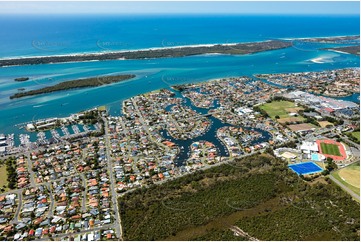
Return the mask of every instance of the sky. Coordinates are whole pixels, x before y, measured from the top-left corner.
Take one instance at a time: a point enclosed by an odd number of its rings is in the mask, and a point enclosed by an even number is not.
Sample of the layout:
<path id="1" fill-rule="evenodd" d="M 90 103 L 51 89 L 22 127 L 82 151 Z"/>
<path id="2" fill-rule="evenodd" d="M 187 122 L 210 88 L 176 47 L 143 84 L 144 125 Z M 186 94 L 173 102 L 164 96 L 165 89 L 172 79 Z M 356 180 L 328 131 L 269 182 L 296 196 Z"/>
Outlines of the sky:
<path id="1" fill-rule="evenodd" d="M 169 2 L 163 1 L 126 1 L 114 2 L 116 1 L 106 2 L 86 1 L 72 2 L 68 1 L 64 2 L 57 2 L 53 1 L 49 2 L 15 1 L 0 1 L 0 14 L 106 14 L 104 13 L 113 14 L 182 14 L 186 13 L 191 14 L 207 14 L 221 14 L 225 13 L 234 14 L 326 14 L 359 15 L 360 11 L 360 5 L 359 1 L 302 1 L 304 2 L 292 1 L 287 2 L 283 1 L 232 1 L 228 2 L 204 1 L 191 1 L 179 2 L 173 1 Z"/>

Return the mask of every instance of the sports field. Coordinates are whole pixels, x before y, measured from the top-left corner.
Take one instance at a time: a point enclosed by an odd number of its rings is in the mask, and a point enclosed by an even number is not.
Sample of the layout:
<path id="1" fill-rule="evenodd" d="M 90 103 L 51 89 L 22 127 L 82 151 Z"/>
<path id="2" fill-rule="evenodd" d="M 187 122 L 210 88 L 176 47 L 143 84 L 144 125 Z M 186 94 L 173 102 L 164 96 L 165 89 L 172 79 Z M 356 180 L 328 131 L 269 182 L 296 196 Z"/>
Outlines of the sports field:
<path id="1" fill-rule="evenodd" d="M 273 119 L 277 119 L 274 117 L 279 116 L 280 120 L 285 119 L 291 118 L 293 122 L 294 121 L 300 121 L 304 120 L 304 118 L 299 116 L 297 117 L 290 117 L 289 113 L 294 113 L 298 110 L 302 110 L 303 108 L 295 106 L 296 105 L 292 102 L 286 101 L 272 101 L 274 102 L 264 104 L 259 107 L 266 112 Z"/>
<path id="2" fill-rule="evenodd" d="M 347 159 L 347 156 L 346 151 L 344 145 L 340 143 L 333 140 L 317 140 L 316 142 L 318 146 L 319 152 L 321 152 L 326 158 L 329 157 L 333 159 L 333 160 L 340 161 Z"/>
<path id="3" fill-rule="evenodd" d="M 360 164 L 356 163 L 336 171 L 337 172 L 332 173 L 333 176 L 343 184 L 353 191 L 359 195 L 360 195 Z"/>
<path id="4" fill-rule="evenodd" d="M 291 169 L 299 175 L 304 175 L 316 173 L 321 172 L 324 170 L 319 166 L 313 162 L 301 162 L 303 163 L 298 163 L 290 165 L 288 165 L 290 169 Z"/>
<path id="5" fill-rule="evenodd" d="M 331 144 L 321 143 L 321 149 L 323 154 L 325 154 L 337 156 L 341 156 L 341 153 L 340 153 L 338 145 L 334 144 Z"/>

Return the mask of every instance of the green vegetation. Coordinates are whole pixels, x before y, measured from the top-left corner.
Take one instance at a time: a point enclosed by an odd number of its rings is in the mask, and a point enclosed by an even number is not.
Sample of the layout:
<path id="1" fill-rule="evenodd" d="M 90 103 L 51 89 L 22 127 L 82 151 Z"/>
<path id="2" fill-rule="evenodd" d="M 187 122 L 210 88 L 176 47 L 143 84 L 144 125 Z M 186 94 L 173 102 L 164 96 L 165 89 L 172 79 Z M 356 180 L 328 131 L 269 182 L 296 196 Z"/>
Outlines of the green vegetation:
<path id="1" fill-rule="evenodd" d="M 359 143 L 360 141 L 360 131 L 356 131 L 358 132 L 352 132 L 352 136 L 356 138 Z"/>
<path id="2" fill-rule="evenodd" d="M 340 153 L 338 145 L 332 144 L 321 143 L 321 149 L 323 154 L 325 154 L 337 156 L 341 156 L 341 153 Z"/>
<path id="3" fill-rule="evenodd" d="M 22 77 L 18 78 L 16 78 L 13 80 L 20 82 L 29 80 L 29 77 Z"/>
<path id="4" fill-rule="evenodd" d="M 351 141 L 358 143 L 360 143 L 360 132 L 359 130 L 357 131 L 351 132 L 346 134 Z"/>
<path id="5" fill-rule="evenodd" d="M 126 59 L 136 59 L 159 58 L 180 57 L 205 54 L 210 53 L 235 54 L 247 54 L 290 47 L 292 43 L 287 41 L 274 40 L 270 41 L 247 43 L 240 43 L 232 46 L 226 45 L 203 46 L 172 48 L 165 48 L 148 50 L 130 51 L 124 51 L 105 53 L 101 53 L 82 55 L 53 56 L 7 59 L 0 60 L 0 66 L 23 65 L 29 65 L 68 62 L 98 60 L 115 60 L 123 58 Z"/>
<path id="6" fill-rule="evenodd" d="M 334 124 L 335 126 L 340 125 L 341 125 L 345 122 L 341 119 L 337 119 L 333 117 L 327 116 L 323 117 L 324 120 Z"/>
<path id="7" fill-rule="evenodd" d="M 5 192 L 7 187 L 7 177 L 6 166 L 4 165 L 0 165 L 0 186 L 1 192 Z"/>
<path id="8" fill-rule="evenodd" d="M 96 124 L 96 123 L 101 121 L 101 118 L 100 111 L 96 110 L 90 110 L 92 111 L 87 111 L 83 113 L 79 117 L 80 121 L 81 119 L 84 124 Z"/>
<path id="9" fill-rule="evenodd" d="M 359 185 L 360 181 L 360 163 L 358 162 L 336 171 L 330 174 L 343 184 L 357 194 L 360 195 L 360 189 Z"/>
<path id="10" fill-rule="evenodd" d="M 359 236 L 358 232 L 359 228 L 359 205 L 354 201 L 339 188 L 332 184 L 319 184 L 312 186 L 305 186 L 305 190 L 299 190 L 297 195 L 300 199 L 294 202 L 289 206 L 285 206 L 269 213 L 251 217 L 244 218 L 238 221 L 236 225 L 248 233 L 260 240 L 336 240 L 359 240 Z"/>
<path id="11" fill-rule="evenodd" d="M 0 184 L 1 188 L 7 188 L 11 189 L 15 189 L 17 184 L 17 178 L 16 180 L 17 175 L 16 170 L 16 160 L 14 157 L 10 157 L 5 160 L 1 160 L 0 173 Z M 5 163 L 5 167 L 4 165 Z"/>
<path id="12" fill-rule="evenodd" d="M 345 52 L 351 54 L 358 55 L 359 57 L 360 53 L 360 47 L 357 45 L 353 45 L 355 46 L 347 46 L 341 47 L 327 48 L 327 50 L 333 50 Z"/>
<path id="13" fill-rule="evenodd" d="M 115 76 L 108 76 L 88 78 L 62 82 L 52 86 L 46 87 L 40 89 L 32 90 L 24 92 L 17 93 L 11 96 L 10 95 L 10 99 L 18 98 L 22 97 L 35 95 L 54 92 L 59 91 L 80 88 L 91 87 L 95 87 L 105 85 L 122 81 L 130 79 L 135 77 L 135 75 L 119 75 Z"/>
<path id="14" fill-rule="evenodd" d="M 191 174 L 160 185 L 153 185 L 148 188 L 138 189 L 131 193 L 127 193 L 119 199 L 123 227 L 124 239 L 129 240 L 224 240 L 247 239 L 240 237 L 235 237 L 230 230 L 230 225 L 235 225 L 253 237 L 263 240 L 289 240 L 320 239 L 341 240 L 345 239 L 354 240 L 358 239 L 357 229 L 359 225 L 359 205 L 334 184 L 323 184 L 309 185 L 303 181 L 295 174 L 289 170 L 286 163 L 267 154 L 250 156 L 234 162 Z M 310 210 L 305 213 L 304 209 Z M 266 217 L 270 219 L 268 223 Z"/>

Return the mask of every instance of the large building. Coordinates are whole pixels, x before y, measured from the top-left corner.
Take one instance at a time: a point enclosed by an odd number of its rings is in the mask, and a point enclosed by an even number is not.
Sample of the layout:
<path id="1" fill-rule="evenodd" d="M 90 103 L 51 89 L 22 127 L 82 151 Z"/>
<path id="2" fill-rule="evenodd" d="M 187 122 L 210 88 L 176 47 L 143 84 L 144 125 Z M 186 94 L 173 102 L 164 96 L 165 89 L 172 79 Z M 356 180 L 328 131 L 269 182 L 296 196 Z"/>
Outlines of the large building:
<path id="1" fill-rule="evenodd" d="M 318 146 L 316 142 L 305 141 L 301 144 L 300 148 L 302 152 L 308 154 L 315 153 L 319 151 Z"/>

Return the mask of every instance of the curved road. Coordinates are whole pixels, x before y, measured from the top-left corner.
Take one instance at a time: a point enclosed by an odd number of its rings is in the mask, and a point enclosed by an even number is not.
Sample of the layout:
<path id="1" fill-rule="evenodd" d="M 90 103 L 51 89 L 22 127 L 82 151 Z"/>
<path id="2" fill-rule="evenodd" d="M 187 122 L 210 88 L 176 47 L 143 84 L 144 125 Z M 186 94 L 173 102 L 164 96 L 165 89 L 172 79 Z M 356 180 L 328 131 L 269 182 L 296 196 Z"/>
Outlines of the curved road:
<path id="1" fill-rule="evenodd" d="M 334 177 L 333 176 L 332 174 L 329 176 L 332 181 L 334 182 L 344 190 L 348 193 L 355 199 L 358 201 L 360 201 L 360 196 L 347 187 Z"/>

